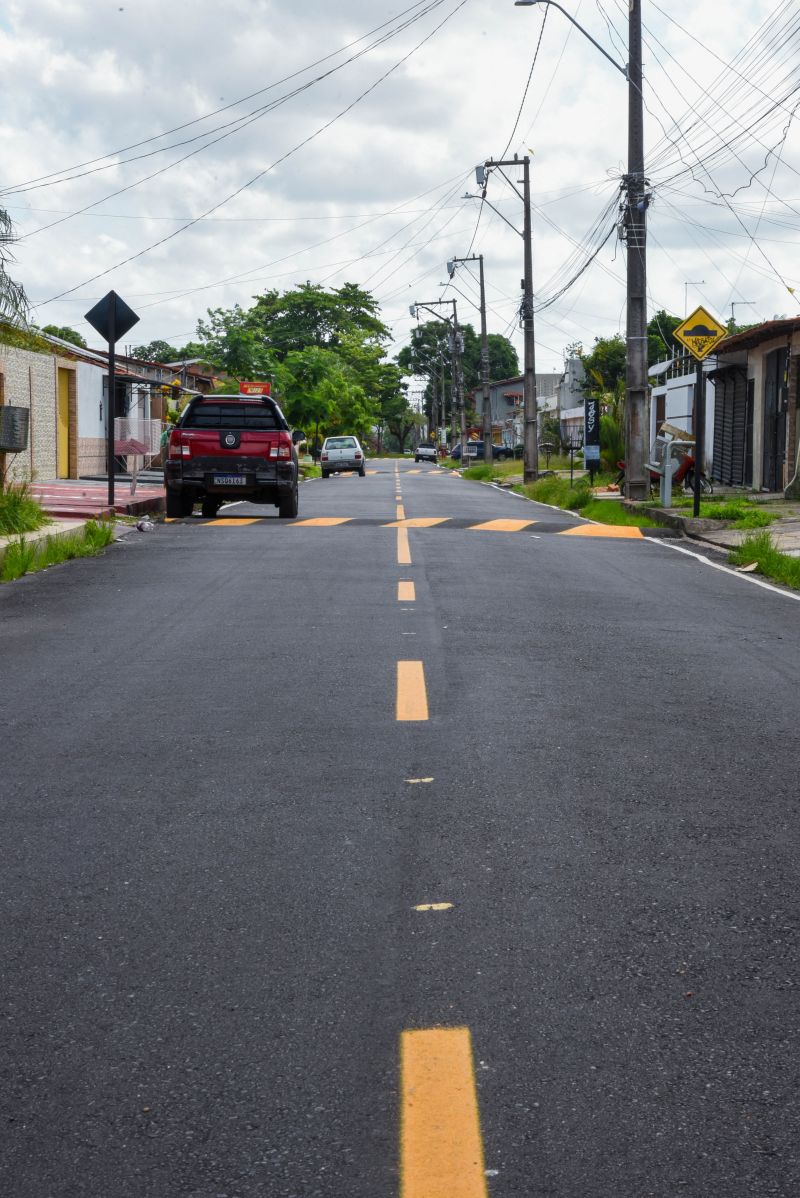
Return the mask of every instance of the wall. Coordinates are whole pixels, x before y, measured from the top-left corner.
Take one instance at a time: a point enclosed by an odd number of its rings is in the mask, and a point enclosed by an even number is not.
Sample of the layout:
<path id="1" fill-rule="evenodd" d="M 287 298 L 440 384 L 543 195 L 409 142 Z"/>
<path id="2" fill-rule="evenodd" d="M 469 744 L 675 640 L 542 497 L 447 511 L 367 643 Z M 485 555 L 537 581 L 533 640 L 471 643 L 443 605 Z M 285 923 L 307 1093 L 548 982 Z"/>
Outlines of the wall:
<path id="1" fill-rule="evenodd" d="M 8 478 L 13 481 L 54 479 L 57 471 L 56 450 L 57 366 L 73 367 L 73 363 L 58 359 L 53 355 L 36 353 L 0 344 L 0 369 L 4 376 L 4 404 L 30 408 L 31 419 L 28 451 L 15 455 L 7 455 Z"/>
<path id="2" fill-rule="evenodd" d="M 77 373 L 78 401 L 78 473 L 80 477 L 105 473 L 105 419 L 103 403 L 105 367 L 79 362 Z"/>

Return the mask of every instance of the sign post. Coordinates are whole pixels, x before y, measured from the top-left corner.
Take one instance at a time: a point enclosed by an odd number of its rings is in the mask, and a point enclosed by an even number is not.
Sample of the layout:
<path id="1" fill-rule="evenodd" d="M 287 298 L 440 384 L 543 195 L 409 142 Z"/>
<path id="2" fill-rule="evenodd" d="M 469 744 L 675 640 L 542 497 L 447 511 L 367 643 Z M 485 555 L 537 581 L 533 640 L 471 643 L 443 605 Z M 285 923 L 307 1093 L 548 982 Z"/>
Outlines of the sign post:
<path id="1" fill-rule="evenodd" d="M 702 473 L 705 450 L 705 391 L 703 361 L 727 334 L 727 330 L 702 306 L 697 308 L 672 334 L 697 359 L 697 370 L 695 388 L 695 452 L 693 517 L 699 518 Z"/>
<path id="2" fill-rule="evenodd" d="M 112 290 L 85 315 L 85 319 L 108 344 L 108 392 L 106 408 L 106 447 L 108 482 L 108 504 L 113 508 L 115 500 L 114 485 L 114 433 L 116 377 L 116 361 L 115 348 L 117 338 L 123 337 L 140 319 L 117 294 Z"/>
<path id="3" fill-rule="evenodd" d="M 596 396 L 586 396 L 584 406 L 584 463 L 588 468 L 590 476 L 590 485 L 594 487 L 594 478 L 600 459 L 600 402 Z"/>

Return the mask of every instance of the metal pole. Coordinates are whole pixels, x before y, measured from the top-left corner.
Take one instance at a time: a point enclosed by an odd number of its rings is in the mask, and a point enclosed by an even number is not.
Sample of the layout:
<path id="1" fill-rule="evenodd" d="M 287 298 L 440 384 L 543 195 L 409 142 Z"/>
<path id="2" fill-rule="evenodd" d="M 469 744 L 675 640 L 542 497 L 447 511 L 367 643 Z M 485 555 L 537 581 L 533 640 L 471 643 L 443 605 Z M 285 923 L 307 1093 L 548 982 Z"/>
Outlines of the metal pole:
<path id="1" fill-rule="evenodd" d="M 481 329 L 481 342 L 480 357 L 483 417 L 484 462 L 490 465 L 493 460 L 489 360 L 484 271 L 484 259 L 481 253 L 479 260 L 480 307 Z"/>
<path id="2" fill-rule="evenodd" d="M 436 441 L 436 432 L 438 424 L 438 404 L 437 381 L 436 376 L 434 373 L 431 380 L 432 388 L 431 421 L 431 427 L 429 431 L 430 440 Z"/>
<path id="3" fill-rule="evenodd" d="M 454 383 L 455 397 L 458 406 L 460 421 L 461 455 L 461 464 L 463 469 L 465 458 L 466 436 L 466 419 L 463 382 L 462 359 L 457 312 L 457 301 L 453 300 L 454 365 L 455 369 Z"/>
<path id="4" fill-rule="evenodd" d="M 116 327 L 115 298 L 112 298 L 109 309 L 108 325 L 109 329 L 107 417 L 106 424 L 107 446 L 108 498 L 108 504 L 113 509 L 115 503 L 114 444 L 114 425 L 116 405 L 115 399 L 116 365 L 115 357 Z"/>
<path id="5" fill-rule="evenodd" d="M 693 515 L 697 519 L 700 513 L 701 480 L 705 448 L 705 405 L 703 361 L 698 359 L 695 389 L 695 451 Z"/>
<path id="6" fill-rule="evenodd" d="M 523 235 L 524 249 L 523 310 L 524 344 L 524 483 L 534 482 L 538 477 L 538 422 L 534 327 L 532 267 L 532 232 L 530 186 L 530 158 L 526 155 L 523 159 L 523 197 L 524 219 Z"/>
<path id="7" fill-rule="evenodd" d="M 629 101 L 627 199 L 626 223 L 627 229 L 627 398 L 625 418 L 626 448 L 626 494 L 629 499 L 644 500 L 647 493 L 645 436 L 648 392 L 647 373 L 646 266 L 646 200 L 644 166 L 642 72 L 641 0 L 629 0 L 629 52 L 628 79 Z"/>

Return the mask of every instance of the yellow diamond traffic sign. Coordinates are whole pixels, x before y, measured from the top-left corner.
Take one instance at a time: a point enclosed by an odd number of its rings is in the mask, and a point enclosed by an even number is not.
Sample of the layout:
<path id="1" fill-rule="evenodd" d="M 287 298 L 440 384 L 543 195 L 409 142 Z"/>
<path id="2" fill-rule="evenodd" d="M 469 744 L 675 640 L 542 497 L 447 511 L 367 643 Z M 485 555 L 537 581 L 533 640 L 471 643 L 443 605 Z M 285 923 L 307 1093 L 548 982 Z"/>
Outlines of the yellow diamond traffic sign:
<path id="1" fill-rule="evenodd" d="M 704 359 L 727 334 L 727 330 L 705 309 L 701 305 L 677 328 L 672 335 L 685 346 L 693 356 L 699 360 Z"/>

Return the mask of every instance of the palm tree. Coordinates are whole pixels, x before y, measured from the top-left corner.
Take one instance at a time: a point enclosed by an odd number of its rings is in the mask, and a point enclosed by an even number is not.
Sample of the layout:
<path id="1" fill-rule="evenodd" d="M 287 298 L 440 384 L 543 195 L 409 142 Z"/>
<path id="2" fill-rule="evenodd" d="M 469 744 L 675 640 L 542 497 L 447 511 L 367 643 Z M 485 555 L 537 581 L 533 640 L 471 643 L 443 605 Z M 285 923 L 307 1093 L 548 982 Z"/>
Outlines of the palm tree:
<path id="1" fill-rule="evenodd" d="M 26 322 L 29 306 L 23 287 L 9 277 L 5 264 L 14 259 L 8 247 L 16 241 L 13 223 L 7 212 L 0 207 L 0 319 L 14 324 Z"/>

